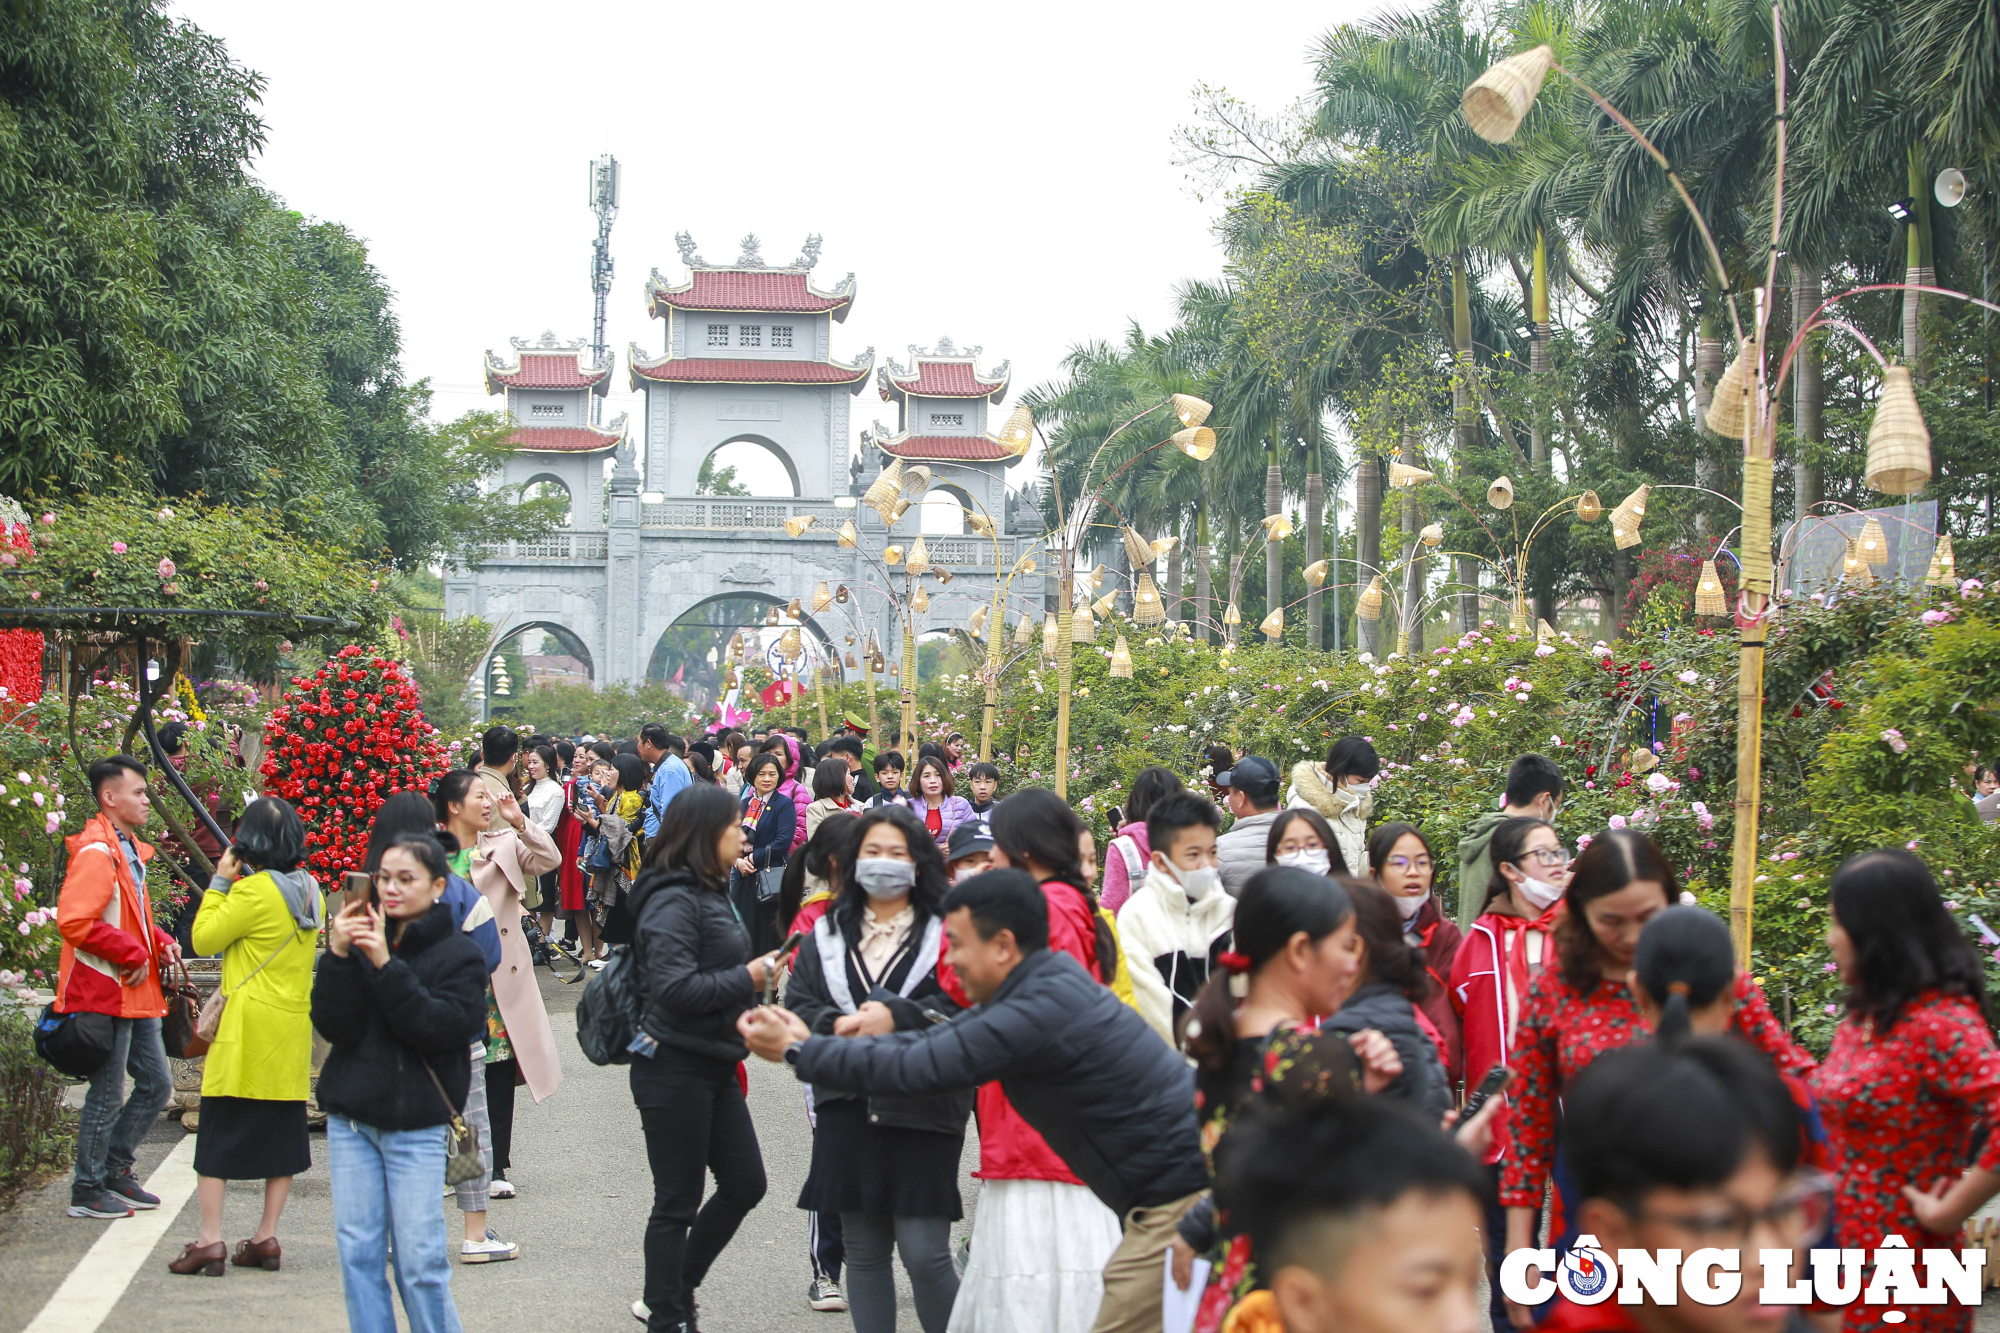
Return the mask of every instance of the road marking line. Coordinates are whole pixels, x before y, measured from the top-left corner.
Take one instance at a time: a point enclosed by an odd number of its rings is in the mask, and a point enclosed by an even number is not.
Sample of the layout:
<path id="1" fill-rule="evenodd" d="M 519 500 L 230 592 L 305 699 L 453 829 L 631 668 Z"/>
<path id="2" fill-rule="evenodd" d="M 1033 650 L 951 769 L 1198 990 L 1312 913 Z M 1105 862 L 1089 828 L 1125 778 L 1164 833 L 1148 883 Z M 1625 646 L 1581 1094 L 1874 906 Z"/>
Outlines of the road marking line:
<path id="1" fill-rule="evenodd" d="M 108 1225 L 23 1333 L 95 1333 L 116 1306 L 139 1269 L 174 1222 L 196 1188 L 196 1176 L 192 1165 L 196 1136 L 189 1133 L 145 1181 L 145 1187 L 162 1199 L 159 1207 Z"/>

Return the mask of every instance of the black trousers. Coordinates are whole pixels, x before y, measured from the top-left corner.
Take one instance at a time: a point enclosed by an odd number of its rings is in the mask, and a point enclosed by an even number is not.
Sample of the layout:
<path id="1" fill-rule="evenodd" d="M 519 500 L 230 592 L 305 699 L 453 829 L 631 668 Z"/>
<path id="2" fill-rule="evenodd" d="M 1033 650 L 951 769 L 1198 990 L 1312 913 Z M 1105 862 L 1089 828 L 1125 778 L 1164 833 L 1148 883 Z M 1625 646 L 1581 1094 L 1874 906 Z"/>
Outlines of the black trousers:
<path id="1" fill-rule="evenodd" d="M 503 1180 L 509 1166 L 519 1061 L 512 1059 L 485 1064 L 487 1105 L 492 1143 L 493 1162 L 492 1175 Z"/>
<path id="2" fill-rule="evenodd" d="M 651 1059 L 635 1059 L 630 1080 L 641 1119 L 654 1186 L 654 1200 L 644 1239 L 645 1265 L 644 1299 L 651 1312 L 648 1329 L 663 1333 L 689 1318 L 688 1299 L 750 1211 L 765 1196 L 767 1181 L 754 1126 L 731 1062 L 710 1059 L 662 1046 Z M 714 1173 L 716 1191 L 702 1202 L 705 1176 Z"/>

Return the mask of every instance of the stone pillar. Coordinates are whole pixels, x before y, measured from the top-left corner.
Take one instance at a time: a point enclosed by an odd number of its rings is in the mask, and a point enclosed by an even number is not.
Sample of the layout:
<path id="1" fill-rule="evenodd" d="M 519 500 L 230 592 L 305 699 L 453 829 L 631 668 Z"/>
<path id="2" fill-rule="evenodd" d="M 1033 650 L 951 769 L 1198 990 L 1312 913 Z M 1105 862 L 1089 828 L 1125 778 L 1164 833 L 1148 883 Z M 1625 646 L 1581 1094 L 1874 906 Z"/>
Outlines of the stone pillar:
<path id="1" fill-rule="evenodd" d="M 640 478 L 630 444 L 620 447 L 611 480 L 606 565 L 605 637 L 606 651 L 605 681 L 620 683 L 637 683 L 644 671 L 639 640 L 645 596 L 640 548 L 641 519 Z"/>

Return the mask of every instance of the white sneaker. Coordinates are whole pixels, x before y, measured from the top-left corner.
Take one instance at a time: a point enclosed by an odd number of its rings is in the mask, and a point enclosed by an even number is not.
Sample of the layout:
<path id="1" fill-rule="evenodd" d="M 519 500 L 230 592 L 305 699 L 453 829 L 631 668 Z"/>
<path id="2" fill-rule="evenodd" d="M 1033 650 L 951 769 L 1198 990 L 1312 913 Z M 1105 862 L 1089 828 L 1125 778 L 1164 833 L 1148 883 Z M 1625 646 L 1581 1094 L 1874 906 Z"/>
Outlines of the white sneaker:
<path id="1" fill-rule="evenodd" d="M 518 1256 L 519 1250 L 518 1244 L 501 1240 L 489 1233 L 485 1240 L 477 1242 L 466 1240 L 461 1243 L 461 1262 L 467 1264 L 511 1261 Z"/>
<path id="2" fill-rule="evenodd" d="M 489 1192 L 489 1197 L 495 1199 L 511 1199 L 516 1197 L 516 1190 L 512 1183 L 502 1178 L 495 1178 L 490 1181 Z"/>
<path id="3" fill-rule="evenodd" d="M 635 1299 L 631 1306 L 631 1312 L 636 1319 L 643 1323 L 648 1323 L 650 1319 L 650 1308 L 640 1299 Z"/>
<path id="4" fill-rule="evenodd" d="M 608 960 L 600 958 L 589 961 L 588 966 L 593 970 L 602 970 L 607 964 Z"/>

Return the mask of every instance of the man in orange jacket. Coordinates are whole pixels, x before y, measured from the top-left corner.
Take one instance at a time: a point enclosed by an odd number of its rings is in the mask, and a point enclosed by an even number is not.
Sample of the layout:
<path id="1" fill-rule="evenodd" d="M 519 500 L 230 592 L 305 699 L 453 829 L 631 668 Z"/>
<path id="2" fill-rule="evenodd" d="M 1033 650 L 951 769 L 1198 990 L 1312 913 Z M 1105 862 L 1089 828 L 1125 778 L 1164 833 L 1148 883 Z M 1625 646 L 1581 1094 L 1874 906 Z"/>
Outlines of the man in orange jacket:
<path id="1" fill-rule="evenodd" d="M 57 923 L 63 942 L 55 1005 L 57 1011 L 111 1014 L 115 1033 L 109 1057 L 91 1079 L 79 1121 L 70 1217 L 129 1218 L 134 1209 L 155 1209 L 161 1200 L 143 1189 L 133 1172 L 137 1145 L 172 1098 L 172 1080 L 162 1040 L 162 1019 L 166 1011 L 161 978 L 162 963 L 177 961 L 181 951 L 172 936 L 155 925 L 146 886 L 146 866 L 154 850 L 136 837 L 151 813 L 146 769 L 131 757 L 119 755 L 94 762 L 88 774 L 99 812 L 67 841 L 68 863 L 57 906 Z M 130 1100 L 123 1098 L 126 1072 L 135 1080 Z"/>

